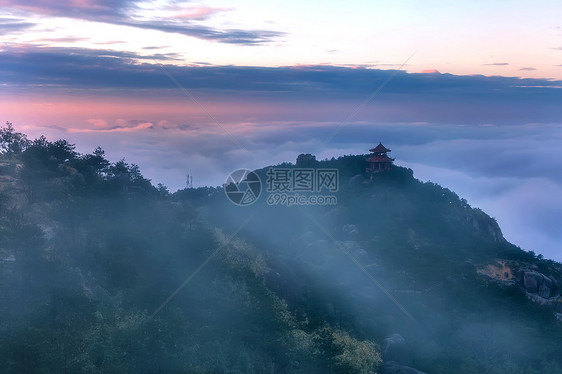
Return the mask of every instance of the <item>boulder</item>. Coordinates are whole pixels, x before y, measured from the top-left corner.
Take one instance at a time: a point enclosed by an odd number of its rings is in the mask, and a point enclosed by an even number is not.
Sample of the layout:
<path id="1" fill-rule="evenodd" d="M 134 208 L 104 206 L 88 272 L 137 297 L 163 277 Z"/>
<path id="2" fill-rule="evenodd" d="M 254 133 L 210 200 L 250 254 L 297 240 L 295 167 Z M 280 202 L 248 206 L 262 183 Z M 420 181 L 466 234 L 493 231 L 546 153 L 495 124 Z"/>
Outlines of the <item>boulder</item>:
<path id="1" fill-rule="evenodd" d="M 524 282 L 524 278 L 525 270 L 520 269 L 516 271 L 515 276 L 517 280 L 518 284 L 520 284 L 522 286 Z"/>
<path id="2" fill-rule="evenodd" d="M 528 271 L 523 273 L 523 287 L 527 292 L 532 293 L 537 293 L 539 289 L 539 287 L 543 282 L 544 276 L 540 273 L 533 271 Z"/>
<path id="3" fill-rule="evenodd" d="M 558 294 L 559 287 L 556 279 L 547 276 L 537 271 L 525 269 L 527 270 L 519 270 L 517 273 L 517 280 L 519 285 L 527 292 L 531 294 L 536 294 L 536 295 L 546 299 L 552 298 Z"/>
<path id="4" fill-rule="evenodd" d="M 545 276 L 543 276 L 543 285 L 549 288 L 552 288 L 553 286 L 553 282 L 549 277 Z"/>
<path id="5" fill-rule="evenodd" d="M 544 298 L 549 298 L 550 296 L 550 288 L 544 284 L 543 284 L 539 286 L 538 291 L 538 295 Z"/>
<path id="6" fill-rule="evenodd" d="M 559 284 L 557 280 L 551 276 L 547 278 L 552 282 L 552 286 L 549 286 L 549 288 L 554 289 L 552 290 L 556 291 L 560 289 Z"/>

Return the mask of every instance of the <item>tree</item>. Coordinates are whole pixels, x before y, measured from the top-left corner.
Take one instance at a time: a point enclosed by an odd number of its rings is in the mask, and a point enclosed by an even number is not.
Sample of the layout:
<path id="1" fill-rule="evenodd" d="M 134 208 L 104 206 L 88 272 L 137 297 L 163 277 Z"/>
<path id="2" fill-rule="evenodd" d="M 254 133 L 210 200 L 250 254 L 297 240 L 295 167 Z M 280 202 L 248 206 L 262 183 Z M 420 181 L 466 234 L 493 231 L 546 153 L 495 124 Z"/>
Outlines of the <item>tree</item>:
<path id="1" fill-rule="evenodd" d="M 78 154 L 75 150 L 75 145 L 70 143 L 67 140 L 61 139 L 49 144 L 48 149 L 50 157 L 53 157 L 60 163 L 70 160 L 74 160 Z"/>
<path id="2" fill-rule="evenodd" d="M 81 157 L 76 167 L 86 176 L 90 176 L 95 179 L 98 180 L 103 177 L 107 174 L 110 163 L 105 157 L 105 153 L 103 149 L 98 146 L 92 154 L 88 154 Z"/>
<path id="3" fill-rule="evenodd" d="M 312 167 L 316 165 L 317 161 L 315 156 L 311 154 L 299 154 L 296 161 L 296 166 L 299 167 Z"/>
<path id="4" fill-rule="evenodd" d="M 330 363 L 326 369 L 333 373 L 351 373 L 372 374 L 376 373 L 376 369 L 383 361 L 377 346 L 373 343 L 369 341 L 361 341 L 353 338 L 345 331 L 339 330 L 335 330 L 330 327 L 323 327 L 314 332 L 314 341 L 318 349 L 318 353 L 324 361 Z"/>
<path id="5" fill-rule="evenodd" d="M 144 194 L 155 192 L 157 192 L 156 188 L 152 186 L 151 181 L 143 176 L 138 165 L 134 164 L 127 164 L 123 158 L 121 160 L 109 166 L 107 174 L 108 179 L 117 186 L 118 186 L 125 191 L 129 191 L 129 188 L 133 188 L 137 192 Z"/>
<path id="6" fill-rule="evenodd" d="M 131 181 L 135 182 L 140 181 L 145 178 L 141 174 L 139 166 L 136 164 L 131 164 L 128 169 Z"/>
<path id="7" fill-rule="evenodd" d="M 11 122 L 6 122 L 6 126 L 1 128 L 0 129 L 0 150 L 10 158 L 14 155 L 22 153 L 31 143 L 27 138 L 25 134 L 16 132 Z"/>
<path id="8" fill-rule="evenodd" d="M 157 186 L 157 188 L 158 192 L 161 196 L 166 197 L 170 195 L 169 189 L 164 185 L 161 183 L 160 182 Z"/>
<path id="9" fill-rule="evenodd" d="M 80 162 L 79 154 L 75 150 L 75 145 L 70 143 L 66 140 L 58 140 L 54 142 L 48 141 L 44 135 L 28 143 L 29 144 L 19 158 L 23 163 L 23 168 L 20 173 L 21 178 L 25 185 L 29 203 L 35 202 L 37 198 L 44 198 L 58 194 L 69 188 L 73 188 L 77 185 L 83 184 L 83 176 L 78 174 L 74 166 Z"/>

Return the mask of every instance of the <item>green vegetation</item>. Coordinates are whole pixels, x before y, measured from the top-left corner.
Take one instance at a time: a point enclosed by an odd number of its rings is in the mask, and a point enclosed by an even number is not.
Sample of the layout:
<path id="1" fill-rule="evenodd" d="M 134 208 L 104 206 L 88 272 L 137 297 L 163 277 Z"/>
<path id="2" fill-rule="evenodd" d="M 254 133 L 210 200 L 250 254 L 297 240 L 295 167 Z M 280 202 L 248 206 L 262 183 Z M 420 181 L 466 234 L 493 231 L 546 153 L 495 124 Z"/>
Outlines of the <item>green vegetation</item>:
<path id="1" fill-rule="evenodd" d="M 432 373 L 553 373 L 562 371 L 561 322 L 555 318 L 552 308 L 529 300 L 517 284 L 500 281 L 476 273 L 484 266 L 504 259 L 522 269 L 531 268 L 560 280 L 560 264 L 540 258 L 505 241 L 496 222 L 446 188 L 416 180 L 411 170 L 398 167 L 372 177 L 365 175 L 365 156 L 348 156 L 318 162 L 310 155 L 299 156 L 298 166 L 336 168 L 341 172 L 337 206 L 293 207 L 268 206 L 263 200 L 243 209 L 228 202 L 221 188 L 187 189 L 171 194 L 164 185 L 154 187 L 134 163 L 108 161 L 100 147 L 90 154 L 80 154 L 65 140 L 50 141 L 43 137 L 31 141 L 8 125 L 0 130 L 0 373 L 375 373 L 384 371 L 383 359 Z M 398 332 L 406 342 L 393 352 L 383 340 Z M 265 180 L 266 168 L 257 172 Z"/>

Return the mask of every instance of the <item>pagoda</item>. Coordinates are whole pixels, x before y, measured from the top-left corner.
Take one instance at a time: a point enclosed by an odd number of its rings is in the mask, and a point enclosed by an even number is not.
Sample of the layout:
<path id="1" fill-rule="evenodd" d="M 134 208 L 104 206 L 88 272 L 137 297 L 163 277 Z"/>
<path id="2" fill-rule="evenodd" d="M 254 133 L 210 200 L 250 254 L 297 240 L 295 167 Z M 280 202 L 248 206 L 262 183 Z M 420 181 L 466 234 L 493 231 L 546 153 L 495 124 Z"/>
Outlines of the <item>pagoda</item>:
<path id="1" fill-rule="evenodd" d="M 365 171 L 372 173 L 376 173 L 387 170 L 391 169 L 394 159 L 387 156 L 387 153 L 391 151 L 382 145 L 380 142 L 376 147 L 369 150 L 372 154 L 366 158 L 366 161 L 369 162 L 369 166 Z"/>

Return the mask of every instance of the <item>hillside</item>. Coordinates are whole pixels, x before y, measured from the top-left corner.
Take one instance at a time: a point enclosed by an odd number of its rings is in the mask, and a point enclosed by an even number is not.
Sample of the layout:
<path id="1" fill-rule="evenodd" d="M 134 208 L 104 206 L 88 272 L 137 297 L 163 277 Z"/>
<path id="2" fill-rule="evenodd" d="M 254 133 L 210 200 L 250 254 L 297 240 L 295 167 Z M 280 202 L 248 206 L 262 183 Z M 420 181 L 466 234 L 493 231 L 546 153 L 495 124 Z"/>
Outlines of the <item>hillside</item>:
<path id="1" fill-rule="evenodd" d="M 297 164 L 287 163 L 276 167 L 339 170 L 337 205 L 268 205 L 265 191 L 255 204 L 235 206 L 221 188 L 184 189 L 171 195 L 164 185 L 153 186 L 133 163 L 107 161 L 100 147 L 91 154 L 78 154 L 71 143 L 40 138 L 30 142 L 20 133 L 21 148 L 5 148 L 0 163 L 0 357 L 5 373 L 371 373 L 425 372 L 430 373 L 562 373 L 562 333 L 560 287 L 562 266 L 506 242 L 496 221 L 446 188 L 416 180 L 411 170 L 396 166 L 371 178 L 365 172 L 364 154 L 323 161 L 301 155 Z M 255 171 L 265 185 L 270 167 Z"/>

